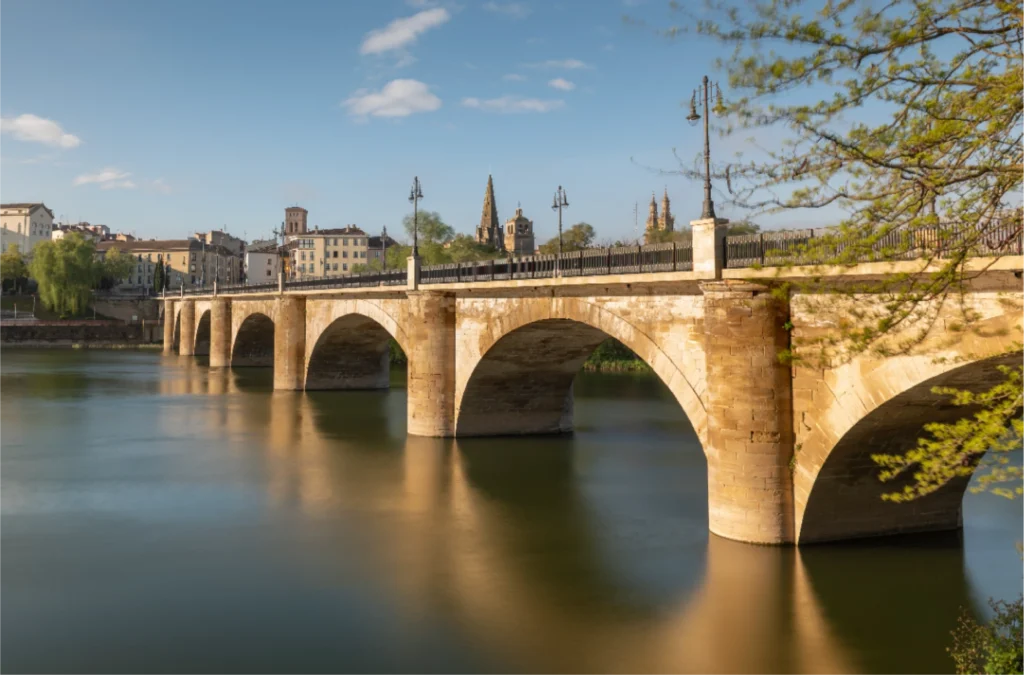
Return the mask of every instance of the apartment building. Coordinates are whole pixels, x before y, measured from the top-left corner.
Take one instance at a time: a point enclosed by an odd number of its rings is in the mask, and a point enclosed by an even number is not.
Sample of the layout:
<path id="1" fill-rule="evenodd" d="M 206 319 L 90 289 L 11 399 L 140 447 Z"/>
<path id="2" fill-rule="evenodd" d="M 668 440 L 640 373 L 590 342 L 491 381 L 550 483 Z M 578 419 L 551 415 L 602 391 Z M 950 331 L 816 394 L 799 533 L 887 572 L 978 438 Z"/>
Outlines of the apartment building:
<path id="1" fill-rule="evenodd" d="M 97 243 L 97 251 L 102 255 L 115 248 L 136 258 L 136 268 L 115 289 L 124 292 L 146 292 L 154 288 L 154 275 L 157 265 L 164 265 L 166 284 L 169 292 L 181 288 L 211 286 L 215 278 L 220 286 L 240 283 L 244 277 L 242 258 L 223 246 L 207 245 L 204 241 L 194 238 L 182 240 L 134 240 L 128 241 L 110 240 Z"/>
<path id="2" fill-rule="evenodd" d="M 289 278 L 295 280 L 342 276 L 350 273 L 355 265 L 368 263 L 368 235 L 362 230 L 354 225 L 341 228 L 308 230 L 304 233 L 296 235 L 287 235 L 288 242 L 287 249 L 289 256 Z"/>
<path id="3" fill-rule="evenodd" d="M 37 243 L 50 240 L 53 223 L 53 212 L 42 203 L 7 203 L 0 205 L 0 249 L 5 252 L 11 244 L 16 244 L 23 254 L 28 254 Z"/>

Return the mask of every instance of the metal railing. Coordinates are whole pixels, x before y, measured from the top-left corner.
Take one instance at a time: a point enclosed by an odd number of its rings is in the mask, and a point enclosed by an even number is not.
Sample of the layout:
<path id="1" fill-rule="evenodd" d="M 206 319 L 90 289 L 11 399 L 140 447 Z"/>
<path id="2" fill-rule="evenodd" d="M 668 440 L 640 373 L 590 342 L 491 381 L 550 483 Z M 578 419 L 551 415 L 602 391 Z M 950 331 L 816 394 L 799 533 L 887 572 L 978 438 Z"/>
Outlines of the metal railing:
<path id="1" fill-rule="evenodd" d="M 931 226 L 914 228 L 900 227 L 885 232 L 872 241 L 856 235 L 846 242 L 838 231 L 829 229 L 784 230 L 727 237 L 725 255 L 727 268 L 743 268 L 755 266 L 770 267 L 788 265 L 840 264 L 919 259 L 929 257 L 943 259 L 968 247 L 968 256 L 991 256 L 1022 255 L 1022 230 L 1019 223 L 1010 220 L 997 224 L 988 224 L 982 230 L 972 227 Z"/>
<path id="2" fill-rule="evenodd" d="M 643 246 L 600 249 L 586 249 L 564 253 L 560 260 L 556 254 L 545 254 L 471 262 L 451 263 L 424 266 L 421 270 L 420 284 L 472 282 L 499 280 L 586 276 L 693 270 L 692 241 L 683 241 Z"/>
<path id="3" fill-rule="evenodd" d="M 724 244 L 725 264 L 729 269 L 791 265 L 918 259 L 925 256 L 948 257 L 947 251 L 959 250 L 969 242 L 971 255 L 982 256 L 1022 255 L 1022 232 L 1018 222 L 1009 221 L 999 225 L 990 225 L 983 231 L 942 227 L 893 230 L 882 235 L 865 247 L 862 239 L 848 244 L 838 237 L 835 230 L 821 229 L 784 230 L 726 237 Z M 693 250 L 691 238 L 675 242 L 648 245 L 570 251 L 561 256 L 546 254 L 422 266 L 419 282 L 424 285 L 472 282 L 685 271 L 693 270 Z M 342 276 L 284 282 L 285 290 L 307 290 L 403 286 L 407 285 L 407 269 L 356 273 Z M 253 285 L 218 286 L 217 294 L 266 293 L 278 290 L 277 282 Z M 185 289 L 184 296 L 212 295 L 213 287 Z M 180 291 L 168 290 L 167 297 L 179 295 Z"/>

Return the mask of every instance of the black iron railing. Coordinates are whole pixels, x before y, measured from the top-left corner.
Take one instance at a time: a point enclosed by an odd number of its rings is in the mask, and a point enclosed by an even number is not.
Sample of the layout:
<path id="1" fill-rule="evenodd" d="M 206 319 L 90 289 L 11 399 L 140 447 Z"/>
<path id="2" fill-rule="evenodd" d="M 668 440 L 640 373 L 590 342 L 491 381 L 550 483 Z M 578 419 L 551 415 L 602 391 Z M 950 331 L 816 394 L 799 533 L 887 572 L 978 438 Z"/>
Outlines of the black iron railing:
<path id="1" fill-rule="evenodd" d="M 948 257 L 948 252 L 959 251 L 968 243 L 970 256 L 1022 255 L 1022 234 L 1020 224 L 1013 220 L 997 226 L 988 225 L 982 233 L 972 229 L 935 228 L 899 229 L 884 233 L 866 246 L 862 238 L 848 245 L 832 230 L 817 229 L 783 230 L 727 237 L 724 246 L 725 263 L 728 268 L 775 267 L 791 264 L 812 264 L 917 259 L 925 256 Z M 676 242 L 648 245 L 583 250 L 564 253 L 560 260 L 554 253 L 479 261 L 429 265 L 421 268 L 420 283 L 424 285 L 471 282 L 682 271 L 693 270 L 692 240 L 686 239 Z M 284 282 L 285 290 L 358 288 L 407 285 L 407 269 L 357 273 L 342 276 Z M 217 294 L 264 293 L 277 291 L 278 283 L 220 286 Z M 185 289 L 185 296 L 213 295 L 213 287 Z M 180 294 L 169 290 L 168 297 Z"/>
<path id="2" fill-rule="evenodd" d="M 731 269 L 758 266 L 770 267 L 788 265 L 840 264 L 902 260 L 914 260 L 929 257 L 942 259 L 967 248 L 968 256 L 991 256 L 1022 255 L 1022 230 L 1019 222 L 1008 221 L 998 224 L 988 224 L 982 229 L 945 226 L 906 228 L 894 228 L 872 239 L 854 235 L 850 240 L 845 240 L 839 231 L 826 229 L 784 230 L 726 237 L 726 266 Z"/>
<path id="3" fill-rule="evenodd" d="M 643 246 L 600 249 L 587 249 L 565 253 L 560 260 L 556 254 L 545 254 L 473 262 L 451 263 L 425 266 L 421 269 L 420 284 L 472 282 L 499 280 L 586 276 L 692 270 L 692 242 L 685 241 Z"/>

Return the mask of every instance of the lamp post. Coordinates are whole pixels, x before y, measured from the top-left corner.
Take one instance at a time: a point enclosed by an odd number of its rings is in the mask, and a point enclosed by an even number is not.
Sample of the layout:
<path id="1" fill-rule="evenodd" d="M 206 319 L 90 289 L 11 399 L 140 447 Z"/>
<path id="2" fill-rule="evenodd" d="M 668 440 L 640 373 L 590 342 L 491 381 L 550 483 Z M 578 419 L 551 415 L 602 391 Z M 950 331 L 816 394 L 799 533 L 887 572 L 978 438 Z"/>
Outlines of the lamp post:
<path id="1" fill-rule="evenodd" d="M 382 227 L 382 235 L 381 239 L 382 249 L 382 270 L 386 271 L 387 269 L 386 251 L 387 247 L 387 231 L 386 225 Z"/>
<path id="2" fill-rule="evenodd" d="M 568 208 L 569 204 L 567 200 L 567 194 L 559 184 L 553 200 L 552 209 L 558 211 L 558 246 L 556 262 L 556 276 L 560 276 L 560 266 L 562 255 L 562 212 L 564 208 Z"/>
<path id="3" fill-rule="evenodd" d="M 414 206 L 414 229 L 413 256 L 418 258 L 418 201 L 424 197 L 418 177 L 414 177 L 414 182 L 409 195 L 409 200 Z"/>
<path id="4" fill-rule="evenodd" d="M 717 94 L 716 108 L 721 109 L 721 92 L 717 83 L 710 83 L 706 74 L 702 80 L 702 88 L 694 90 L 691 100 L 691 110 L 686 119 L 692 125 L 696 125 L 702 116 L 697 112 L 698 103 L 703 105 L 704 135 L 704 158 L 705 170 L 703 211 L 701 217 L 703 219 L 712 219 L 716 218 L 711 193 L 710 170 L 709 117 L 709 100 L 712 92 Z"/>

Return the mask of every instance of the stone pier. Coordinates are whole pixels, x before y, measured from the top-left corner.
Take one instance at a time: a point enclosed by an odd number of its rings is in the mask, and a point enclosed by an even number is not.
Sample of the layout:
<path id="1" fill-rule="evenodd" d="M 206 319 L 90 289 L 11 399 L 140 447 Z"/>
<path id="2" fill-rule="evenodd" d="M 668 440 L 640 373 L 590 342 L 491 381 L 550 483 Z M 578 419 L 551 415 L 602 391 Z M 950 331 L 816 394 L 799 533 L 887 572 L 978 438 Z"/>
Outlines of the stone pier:
<path id="1" fill-rule="evenodd" d="M 215 298 L 210 302 L 210 367 L 229 367 L 231 363 L 231 299 Z"/>
<path id="2" fill-rule="evenodd" d="M 453 294 L 434 291 L 409 291 L 409 327 L 407 331 L 411 343 L 408 354 L 408 434 L 424 436 L 453 436 L 455 432 L 454 410 L 455 406 L 455 298 Z"/>
<path id="3" fill-rule="evenodd" d="M 789 465 L 793 450 L 791 387 L 791 368 L 780 361 L 779 354 L 790 346 L 785 324 L 788 319 L 788 302 L 775 300 L 767 287 L 740 281 L 703 282 L 704 310 L 708 434 L 705 448 L 708 466 L 709 528 L 713 533 L 732 539 L 769 544 L 794 542 L 792 473 Z"/>
<path id="4" fill-rule="evenodd" d="M 304 297 L 284 296 L 277 299 L 277 324 L 274 328 L 274 390 L 303 390 L 305 378 L 306 324 L 306 301 Z"/>
<path id="5" fill-rule="evenodd" d="M 180 318 L 179 339 L 179 354 L 190 356 L 194 355 L 194 350 L 196 333 L 195 312 L 195 304 L 194 300 L 180 300 L 181 307 L 179 313 Z"/>

